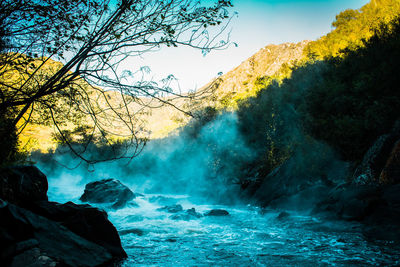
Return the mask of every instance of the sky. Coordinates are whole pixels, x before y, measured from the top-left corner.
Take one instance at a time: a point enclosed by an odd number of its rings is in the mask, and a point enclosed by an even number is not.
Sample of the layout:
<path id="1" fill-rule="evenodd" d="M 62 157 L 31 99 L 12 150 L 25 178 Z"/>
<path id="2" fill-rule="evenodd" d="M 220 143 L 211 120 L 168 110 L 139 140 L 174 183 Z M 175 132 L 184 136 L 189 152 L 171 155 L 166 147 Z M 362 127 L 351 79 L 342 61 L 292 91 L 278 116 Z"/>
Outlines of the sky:
<path id="1" fill-rule="evenodd" d="M 232 46 L 224 50 L 213 51 L 204 57 L 200 50 L 184 47 L 165 49 L 144 55 L 141 59 L 132 59 L 128 64 L 135 67 L 148 66 L 151 70 L 151 76 L 156 82 L 172 74 L 179 80 L 179 86 L 182 91 L 194 90 L 203 86 L 217 76 L 219 72 L 225 73 L 232 69 L 264 47 L 269 44 L 278 44 L 286 42 L 299 42 L 303 40 L 315 40 L 332 30 L 331 24 L 334 20 L 336 15 L 347 8 L 357 9 L 366 4 L 368 0 L 325 0 L 321 1 L 313 0 L 233 0 L 234 7 L 230 10 L 238 13 L 230 24 L 231 36 L 231 41 L 237 43 L 238 47 Z"/>

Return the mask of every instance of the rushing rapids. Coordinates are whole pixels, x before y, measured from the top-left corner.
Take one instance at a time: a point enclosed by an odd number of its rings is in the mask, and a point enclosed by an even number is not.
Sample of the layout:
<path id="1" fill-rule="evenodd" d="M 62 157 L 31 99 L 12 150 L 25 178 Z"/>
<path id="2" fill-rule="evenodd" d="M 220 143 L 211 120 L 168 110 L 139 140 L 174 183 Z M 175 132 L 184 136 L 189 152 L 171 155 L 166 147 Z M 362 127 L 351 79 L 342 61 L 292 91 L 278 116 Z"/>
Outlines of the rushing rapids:
<path id="1" fill-rule="evenodd" d="M 393 243 L 368 240 L 362 233 L 360 224 L 354 222 L 330 221 L 289 211 L 263 210 L 257 207 L 246 205 L 231 206 L 211 205 L 198 198 L 194 199 L 189 196 L 179 195 L 138 194 L 136 198 L 123 208 L 116 210 L 109 207 L 109 205 L 100 204 L 96 205 L 108 211 L 109 217 L 120 233 L 122 244 L 128 255 L 127 259 L 123 262 L 123 266 L 151 265 L 160 266 L 181 265 L 194 266 L 285 266 L 289 265 L 304 266 L 316 266 L 383 265 L 390 266 L 400 264 L 400 248 Z M 78 198 L 84 188 L 72 187 L 68 191 L 68 184 L 62 183 L 64 190 L 60 191 L 56 180 L 50 180 L 49 194 L 50 200 L 62 202 L 68 200 L 79 202 Z M 214 209 L 228 211 L 215 213 L 225 216 L 204 216 Z"/>

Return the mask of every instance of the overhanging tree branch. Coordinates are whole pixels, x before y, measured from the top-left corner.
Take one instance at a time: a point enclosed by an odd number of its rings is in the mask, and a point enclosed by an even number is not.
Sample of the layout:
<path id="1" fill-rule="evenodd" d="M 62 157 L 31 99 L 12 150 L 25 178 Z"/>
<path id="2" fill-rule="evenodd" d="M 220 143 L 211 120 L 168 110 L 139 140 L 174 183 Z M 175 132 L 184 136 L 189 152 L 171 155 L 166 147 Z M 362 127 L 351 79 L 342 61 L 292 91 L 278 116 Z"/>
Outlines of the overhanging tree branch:
<path id="1" fill-rule="evenodd" d="M 141 99 L 151 98 L 162 104 L 172 105 L 189 116 L 191 112 L 178 107 L 170 100 L 176 97 L 194 98 L 193 94 L 189 96 L 173 90 L 168 83 L 161 85 L 141 78 L 137 80 L 136 73 L 123 74 L 120 64 L 128 58 L 159 49 L 163 46 L 187 46 L 202 50 L 205 54 L 211 50 L 226 48 L 229 42 L 229 34 L 226 40 L 220 40 L 221 33 L 225 31 L 231 17 L 227 9 L 233 5 L 227 0 L 219 0 L 211 5 L 206 6 L 197 1 L 185 0 L 121 0 L 116 3 L 112 1 L 86 0 L 66 1 L 46 0 L 42 1 L 4 0 L 0 5 L 0 25 L 5 29 L 0 38 L 7 44 L 0 55 L 0 114 L 12 110 L 17 113 L 13 119 L 15 126 L 23 119 L 30 119 L 25 116 L 35 102 L 35 110 L 48 109 L 51 121 L 60 129 L 56 119 L 57 113 L 62 116 L 61 100 L 70 103 L 70 109 L 91 119 L 89 125 L 99 133 L 108 132 L 106 124 L 110 124 L 110 118 L 119 121 L 119 125 L 127 130 L 126 137 L 130 136 L 133 141 L 141 143 L 136 134 L 138 123 L 132 110 L 132 104 L 150 107 L 150 101 Z M 106 100 L 109 95 L 104 89 L 119 93 L 120 103 Z"/>

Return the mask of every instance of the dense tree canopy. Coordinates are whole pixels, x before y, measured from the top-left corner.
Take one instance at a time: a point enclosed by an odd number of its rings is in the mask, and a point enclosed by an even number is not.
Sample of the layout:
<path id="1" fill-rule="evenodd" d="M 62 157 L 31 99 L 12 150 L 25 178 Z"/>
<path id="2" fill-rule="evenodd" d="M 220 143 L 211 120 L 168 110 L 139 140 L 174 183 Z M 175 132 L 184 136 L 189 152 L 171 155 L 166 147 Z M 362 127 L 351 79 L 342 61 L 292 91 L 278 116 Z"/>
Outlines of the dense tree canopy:
<path id="1" fill-rule="evenodd" d="M 363 40 L 367 40 L 373 36 L 375 31 L 379 30 L 381 24 L 389 24 L 400 12 L 400 1 L 396 0 L 374 0 L 357 10 L 347 9 L 336 16 L 336 20 L 331 24 L 334 28 L 331 32 L 317 40 L 310 43 L 307 48 L 306 51 L 307 56 L 312 58 L 321 59 L 339 56 L 344 56 L 343 51 L 347 49 L 355 50 L 364 45 Z"/>

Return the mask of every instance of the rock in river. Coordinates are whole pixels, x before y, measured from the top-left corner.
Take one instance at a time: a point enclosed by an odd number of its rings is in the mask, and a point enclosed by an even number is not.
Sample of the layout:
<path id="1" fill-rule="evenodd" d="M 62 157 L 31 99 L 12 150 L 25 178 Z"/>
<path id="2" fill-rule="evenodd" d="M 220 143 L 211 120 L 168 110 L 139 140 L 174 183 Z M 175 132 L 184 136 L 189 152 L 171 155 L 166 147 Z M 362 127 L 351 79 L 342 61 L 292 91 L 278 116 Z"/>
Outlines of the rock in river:
<path id="1" fill-rule="evenodd" d="M 278 216 L 275 218 L 278 220 L 284 220 L 290 217 L 290 213 L 286 212 L 287 211 L 284 211 L 280 212 Z"/>
<path id="2" fill-rule="evenodd" d="M 46 176 L 34 166 L 0 168 L 0 264 L 6 266 L 108 266 L 125 257 L 126 254 L 122 247 L 118 232 L 108 219 L 106 212 L 97 209 L 88 205 L 78 205 L 71 202 L 63 204 L 47 201 L 47 193 L 48 185 Z"/>
<path id="3" fill-rule="evenodd" d="M 177 213 L 183 211 L 183 207 L 179 204 L 175 204 L 177 205 L 165 206 L 157 209 L 157 211 L 164 211 L 170 213 Z"/>
<path id="4" fill-rule="evenodd" d="M 89 183 L 85 187 L 84 193 L 81 197 L 80 200 L 84 202 L 99 203 L 113 203 L 112 207 L 116 209 L 121 208 L 129 201 L 135 198 L 135 194 L 126 186 L 122 184 L 119 180 L 113 179 L 105 179 Z"/>
<path id="5" fill-rule="evenodd" d="M 31 210 L 37 214 L 56 222 L 60 223 L 71 231 L 80 236 L 107 249 L 110 254 L 116 257 L 121 258 L 127 256 L 121 246 L 121 242 L 116 229 L 108 219 L 108 216 L 106 212 L 98 209 L 89 205 L 80 205 L 70 202 L 63 204 L 52 202 L 47 202 L 43 201 L 37 203 Z"/>
<path id="6" fill-rule="evenodd" d="M 209 211 L 204 214 L 204 216 L 228 216 L 229 214 L 229 212 L 225 210 L 221 209 L 213 209 Z"/>
<path id="7" fill-rule="evenodd" d="M 171 219 L 176 220 L 188 220 L 201 218 L 203 216 L 200 213 L 196 212 L 195 208 L 191 208 L 183 212 L 178 213 L 170 217 Z"/>
<path id="8" fill-rule="evenodd" d="M 87 240 L 79 236 L 58 223 L 50 220 L 7 202 L 2 202 L 0 209 L 0 214 L 1 220 L 0 227 L 1 255 L 0 259 L 3 264 L 14 266 L 94 266 L 110 263 L 114 257 L 103 247 Z M 44 265 L 43 259 L 46 258 L 50 265 Z"/>

